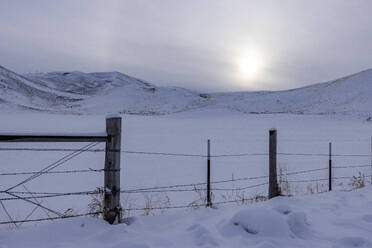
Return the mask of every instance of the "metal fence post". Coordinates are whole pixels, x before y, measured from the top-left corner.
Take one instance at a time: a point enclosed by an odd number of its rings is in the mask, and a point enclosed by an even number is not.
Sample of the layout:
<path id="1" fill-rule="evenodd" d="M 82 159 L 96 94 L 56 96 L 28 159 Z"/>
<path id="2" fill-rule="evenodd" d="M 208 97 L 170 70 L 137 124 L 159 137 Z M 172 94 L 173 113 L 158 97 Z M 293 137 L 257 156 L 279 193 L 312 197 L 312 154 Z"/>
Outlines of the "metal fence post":
<path id="1" fill-rule="evenodd" d="M 116 219 L 119 224 L 122 220 L 121 215 L 120 192 L 120 164 L 121 142 L 121 117 L 107 117 L 106 120 L 106 130 L 108 137 L 108 141 L 106 142 L 106 146 L 104 180 L 104 201 L 103 218 L 112 225 Z"/>
<path id="2" fill-rule="evenodd" d="M 332 191 L 332 144 L 330 141 L 329 146 L 329 191 Z"/>
<path id="3" fill-rule="evenodd" d="M 276 129 L 272 129 L 270 130 L 269 131 L 269 199 L 270 199 L 274 197 L 279 196 L 279 189 L 277 181 L 277 134 L 277 130 Z"/>
<path id="4" fill-rule="evenodd" d="M 210 177 L 211 167 L 210 169 L 211 164 L 210 157 L 210 141 L 208 138 L 207 147 L 207 205 L 205 206 L 210 207 L 212 206 L 211 197 L 211 192 Z"/>

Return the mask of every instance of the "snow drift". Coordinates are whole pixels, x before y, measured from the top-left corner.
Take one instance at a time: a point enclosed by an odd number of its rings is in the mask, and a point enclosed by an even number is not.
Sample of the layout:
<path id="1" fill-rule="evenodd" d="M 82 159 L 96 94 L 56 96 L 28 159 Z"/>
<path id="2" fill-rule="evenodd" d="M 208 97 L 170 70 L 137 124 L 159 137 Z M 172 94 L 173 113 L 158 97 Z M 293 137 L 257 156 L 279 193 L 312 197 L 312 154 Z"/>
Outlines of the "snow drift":
<path id="1" fill-rule="evenodd" d="M 279 197 L 266 202 L 240 206 L 223 206 L 217 209 L 181 210 L 171 214 L 148 217 L 143 216 L 130 219 L 129 224 L 110 225 L 100 219 L 88 218 L 81 218 L 42 223 L 36 225 L 22 226 L 20 230 L 8 230 L 4 228 L 0 229 L 0 247 L 71 247 L 88 248 L 101 247 L 126 247 L 130 248 L 169 247 L 248 247 L 265 248 L 304 247 L 333 248 L 372 247 L 371 231 L 372 227 L 372 217 L 369 206 L 371 202 L 372 187 L 350 192 L 337 192 L 293 198 Z"/>

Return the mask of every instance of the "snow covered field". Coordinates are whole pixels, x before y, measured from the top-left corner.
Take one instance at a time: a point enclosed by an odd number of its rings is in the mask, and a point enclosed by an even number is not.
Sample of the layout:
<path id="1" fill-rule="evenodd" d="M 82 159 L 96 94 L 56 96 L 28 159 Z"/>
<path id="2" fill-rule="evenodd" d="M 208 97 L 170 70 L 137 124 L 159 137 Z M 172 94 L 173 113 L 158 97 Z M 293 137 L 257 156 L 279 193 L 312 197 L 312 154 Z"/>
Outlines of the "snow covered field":
<path id="1" fill-rule="evenodd" d="M 372 188 L 370 187 L 350 192 L 336 192 L 307 196 L 289 198 L 285 197 L 279 197 L 269 201 L 248 206 L 224 206 L 217 209 L 203 209 L 196 211 L 187 211 L 181 210 L 175 213 L 149 217 L 137 217 L 131 220 L 131 224 L 110 225 L 99 219 L 87 218 L 73 219 L 41 224 L 37 226 L 28 226 L 16 231 L 2 228 L 0 232 L 0 247 L 4 248 L 13 247 L 57 247 L 61 248 L 68 247 L 92 248 L 97 247 L 119 248 L 176 247 L 255 247 L 259 248 L 290 247 L 344 248 L 359 247 L 366 248 L 372 246 L 372 240 L 370 235 L 372 228 L 372 216 L 370 207 L 372 203 Z"/>
<path id="2" fill-rule="evenodd" d="M 372 247 L 363 233 L 371 229 L 371 216 L 357 206 L 362 203 L 371 204 L 371 199 L 366 192 L 362 198 L 358 193 L 340 193 L 332 193 L 328 201 L 328 194 L 301 198 L 279 199 L 246 207 L 238 207 L 234 204 L 220 206 L 220 210 L 204 210 L 194 211 L 189 209 L 160 211 L 156 209 L 149 214 L 164 215 L 157 217 L 142 217 L 135 220 L 134 225 L 111 227 L 101 221 L 88 218 L 76 220 L 67 220 L 38 224 L 38 228 L 30 228 L 35 224 L 26 224 L 16 231 L 11 226 L 1 226 L 0 243 L 4 247 L 23 247 L 15 239 L 22 236 L 27 243 L 43 248 L 40 234 L 50 229 L 49 237 L 54 243 L 51 247 L 83 247 L 81 242 L 86 241 L 87 247 L 94 247 L 103 242 L 110 247 L 191 247 L 195 246 L 210 247 L 218 245 L 225 247 L 237 247 L 250 244 L 254 247 L 289 247 L 309 247 L 315 245 L 322 247 L 344 247 L 339 245 L 343 238 L 345 245 L 362 244 L 358 247 Z M 362 155 L 366 156 L 336 156 L 333 160 L 333 166 L 370 165 L 370 138 L 372 134 L 372 125 L 368 122 L 345 116 L 299 115 L 282 114 L 252 115 L 217 109 L 209 109 L 162 116 L 145 116 L 123 115 L 123 125 L 122 150 L 206 155 L 207 139 L 211 140 L 211 155 L 234 154 L 255 154 L 254 156 L 212 157 L 212 181 L 268 175 L 268 155 L 268 137 L 268 130 L 274 127 L 278 129 L 278 153 L 328 154 L 328 142 L 333 142 L 333 154 Z M 206 182 L 206 157 L 173 156 L 123 153 L 121 164 L 121 190 Z M 79 132 L 101 132 L 105 130 L 105 117 L 90 115 L 60 115 L 25 113 L 1 116 L 0 132 Z M 44 175 L 26 184 L 28 190 L 39 192 L 71 192 L 92 190 L 103 185 L 103 173 L 84 173 L 53 175 Z M 1 173 L 36 171 L 57 160 L 69 152 L 9 151 L 0 151 L 1 161 Z M 156 193 L 122 194 L 122 204 L 124 208 L 143 208 L 147 200 L 155 207 L 186 205 L 199 199 L 196 192 L 168 192 Z M 278 167 L 288 172 L 328 167 L 328 156 L 278 155 Z M 86 212 L 92 199 L 88 196 L 69 196 L 42 200 L 44 205 L 61 212 L 71 208 L 73 213 Z M 82 154 L 55 170 L 98 169 L 103 167 L 104 152 Z M 241 208 L 247 218 L 263 218 L 262 230 L 257 235 L 247 234 L 240 225 L 234 226 L 229 219 Z M 328 217 L 331 223 L 324 225 L 323 217 L 332 211 L 332 206 L 340 213 L 356 208 L 359 215 L 350 215 L 354 228 L 352 232 L 346 233 L 348 228 L 344 224 L 337 227 L 342 231 L 331 230 L 337 221 L 335 212 Z M 232 199 L 243 193 L 246 198 L 258 195 L 267 195 L 267 185 L 241 191 L 214 191 L 214 202 Z M 314 192 L 327 189 L 327 181 L 290 183 L 290 194 L 297 195 L 310 194 L 310 186 Z M 3 201 L 13 218 L 22 220 L 35 207 L 25 202 L 15 201 Z M 0 148 L 16 147 L 78 148 L 86 144 L 51 144 L 23 143 L 11 144 L 1 143 Z M 241 188 L 267 182 L 265 178 L 261 179 L 236 181 L 212 185 L 212 188 L 227 189 Z M 360 172 L 367 176 L 371 174 L 371 167 L 334 169 L 333 177 L 356 176 Z M 328 170 L 322 170 L 310 173 L 286 176 L 288 181 L 328 178 Z M 28 176 L 1 176 L 1 188 L 8 188 Z M 351 188 L 349 178 L 334 181 L 336 190 Z M 271 228 L 266 216 L 274 218 L 284 228 Z M 292 209 L 289 215 L 281 214 L 271 208 L 284 208 L 280 204 Z M 38 208 L 30 218 L 45 217 L 45 213 Z M 65 229 L 66 239 L 52 238 Z M 130 216 L 141 216 L 145 211 L 130 211 Z M 7 215 L 1 211 L 1 221 L 8 221 Z M 342 200 L 348 201 L 344 207 L 336 205 Z M 346 223 L 347 212 L 339 223 Z M 304 222 L 305 216 L 302 211 L 306 213 L 309 225 Z M 26 191 L 22 186 L 13 190 Z M 294 232 L 293 225 L 299 225 Z M 94 148 L 103 148 L 102 144 Z M 188 238 L 181 240 L 182 235 Z M 363 232 L 355 232 L 364 228 Z M 2 194 L 1 198 L 9 196 Z"/>

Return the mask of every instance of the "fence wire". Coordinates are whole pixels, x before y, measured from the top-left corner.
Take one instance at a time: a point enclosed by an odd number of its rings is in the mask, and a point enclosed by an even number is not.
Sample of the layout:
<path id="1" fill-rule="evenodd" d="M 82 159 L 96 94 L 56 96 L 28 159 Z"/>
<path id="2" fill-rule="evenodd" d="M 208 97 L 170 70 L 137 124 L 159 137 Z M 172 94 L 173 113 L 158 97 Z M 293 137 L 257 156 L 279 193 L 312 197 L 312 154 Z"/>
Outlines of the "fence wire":
<path id="1" fill-rule="evenodd" d="M 141 151 L 129 150 L 120 150 L 121 153 L 131 154 L 150 155 L 168 156 L 185 157 L 194 157 L 207 158 L 208 156 L 204 154 L 180 153 L 158 152 Z M 21 148 L 0 148 L 0 151 L 38 151 L 43 152 L 47 151 L 52 152 L 77 152 L 82 151 L 82 149 L 64 148 L 34 148 L 25 147 Z M 233 153 L 231 154 L 211 154 L 210 156 L 211 158 L 230 157 L 235 157 L 258 156 L 268 156 L 270 153 Z M 311 157 L 316 156 L 325 157 L 329 157 L 329 153 L 295 153 L 281 152 L 277 152 L 276 155 L 285 156 L 309 156 Z M 334 153 L 336 154 L 332 154 L 332 157 L 371 157 L 371 154 L 340 154 Z M 84 152 L 94 152 L 92 153 L 101 152 L 105 152 L 105 149 L 91 149 L 87 150 L 84 150 Z M 118 150 L 108 150 L 111 151 L 120 151 Z"/>
<path id="2" fill-rule="evenodd" d="M 67 215 L 56 212 L 41 205 L 40 203 L 32 201 L 37 199 L 61 197 L 68 196 L 89 196 L 102 194 L 105 192 L 97 190 L 59 193 L 61 192 L 46 192 L 12 191 L 17 187 L 26 183 L 44 174 L 62 174 L 103 172 L 108 170 L 102 169 L 93 169 L 67 170 L 53 171 L 54 169 L 75 157 L 84 152 L 105 152 L 105 149 L 91 149 L 100 142 L 89 144 L 79 149 L 65 148 L 25 148 L 0 148 L 0 151 L 13 151 L 70 152 L 70 153 L 39 171 L 17 172 L 6 172 L 0 173 L 0 176 L 7 176 L 30 175 L 31 176 L 9 188 L 0 192 L 11 196 L 12 197 L 0 198 L 0 202 L 5 201 L 22 200 L 33 204 L 58 215 L 54 217 L 20 220 L 13 220 L 0 222 L 0 224 L 12 224 L 28 222 L 33 222 L 71 218 L 98 215 L 103 212 L 92 212 L 73 215 Z M 191 192 L 206 191 L 207 189 L 200 187 L 208 184 L 206 182 L 201 182 L 197 183 L 182 184 L 154 187 L 141 188 L 121 190 L 121 194 L 163 193 L 174 192 Z M 269 156 L 269 153 L 244 153 L 207 155 L 186 153 L 151 152 L 145 151 L 123 150 L 120 153 L 146 155 L 184 157 L 212 158 L 235 157 Z M 228 187 L 212 187 L 210 191 L 240 191 L 255 188 L 269 184 L 267 175 L 260 176 L 236 178 L 214 181 L 210 182 L 211 185 L 240 181 L 247 181 L 261 179 L 266 179 L 265 182 L 258 183 L 251 185 L 234 188 Z M 206 204 L 190 204 L 186 205 L 181 205 L 160 207 L 144 208 L 128 208 L 122 210 L 126 211 L 135 211 L 154 210 L 192 208 L 205 206 Z M 280 176 L 286 176 L 304 174 L 327 170 L 330 167 L 323 167 L 314 169 L 295 171 L 278 175 Z M 280 156 L 308 156 L 329 157 L 329 154 L 319 153 L 286 153 L 282 152 L 276 154 Z M 293 180 L 285 180 L 285 182 L 292 183 L 302 183 L 311 182 L 328 181 L 330 178 L 317 178 L 315 179 Z M 372 167 L 370 163 L 360 165 L 332 166 L 332 169 L 346 169 Z M 371 157 L 371 154 L 332 154 L 332 157 Z M 254 197 L 242 200 L 231 200 L 227 201 L 213 202 L 213 205 L 219 205 L 254 200 Z M 332 177 L 332 180 L 352 179 L 356 177 L 345 176 L 340 177 Z M 372 175 L 361 175 L 364 177 L 371 177 Z M 27 195 L 22 198 L 18 195 Z"/>
<path id="3" fill-rule="evenodd" d="M 40 218 L 34 219 L 20 220 L 6 221 L 0 222 L 0 226 L 2 224 L 14 224 L 30 222 L 35 222 L 55 220 L 73 218 L 88 216 L 96 216 L 103 213 L 101 212 L 103 211 L 97 211 L 95 212 L 91 212 L 79 214 L 71 215 L 65 215 L 56 217 Z M 157 207 L 135 208 L 123 208 L 122 211 L 142 211 L 155 210 L 176 209 L 185 209 L 190 208 L 203 207 L 207 205 L 205 204 L 189 204 L 187 205 L 181 205 L 171 206 Z M 221 205 L 235 203 L 243 203 L 251 201 L 256 201 L 256 198 L 247 198 L 245 199 L 235 200 L 231 200 L 215 202 L 212 203 L 213 206 L 217 205 Z"/>
<path id="4" fill-rule="evenodd" d="M 86 216 L 92 216 L 97 215 L 103 213 L 100 211 L 98 212 L 93 212 L 80 214 L 72 215 L 64 215 L 56 217 L 40 218 L 34 219 L 18 220 L 10 221 L 6 221 L 0 222 L 0 224 L 15 224 L 31 222 L 37 222 L 51 220 L 55 220 L 64 219 L 81 217 Z"/>

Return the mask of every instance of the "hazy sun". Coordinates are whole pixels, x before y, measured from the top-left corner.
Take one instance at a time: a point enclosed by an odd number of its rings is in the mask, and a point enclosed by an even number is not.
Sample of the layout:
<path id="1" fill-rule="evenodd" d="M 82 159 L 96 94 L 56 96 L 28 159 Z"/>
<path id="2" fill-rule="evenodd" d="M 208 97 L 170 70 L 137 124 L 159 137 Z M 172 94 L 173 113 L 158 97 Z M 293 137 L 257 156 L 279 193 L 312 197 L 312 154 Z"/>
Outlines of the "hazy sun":
<path id="1" fill-rule="evenodd" d="M 250 80 L 257 79 L 261 71 L 264 64 L 263 58 L 261 54 L 256 50 L 251 50 L 243 52 L 238 56 L 237 63 L 237 64 L 239 76 L 242 80 Z"/>

